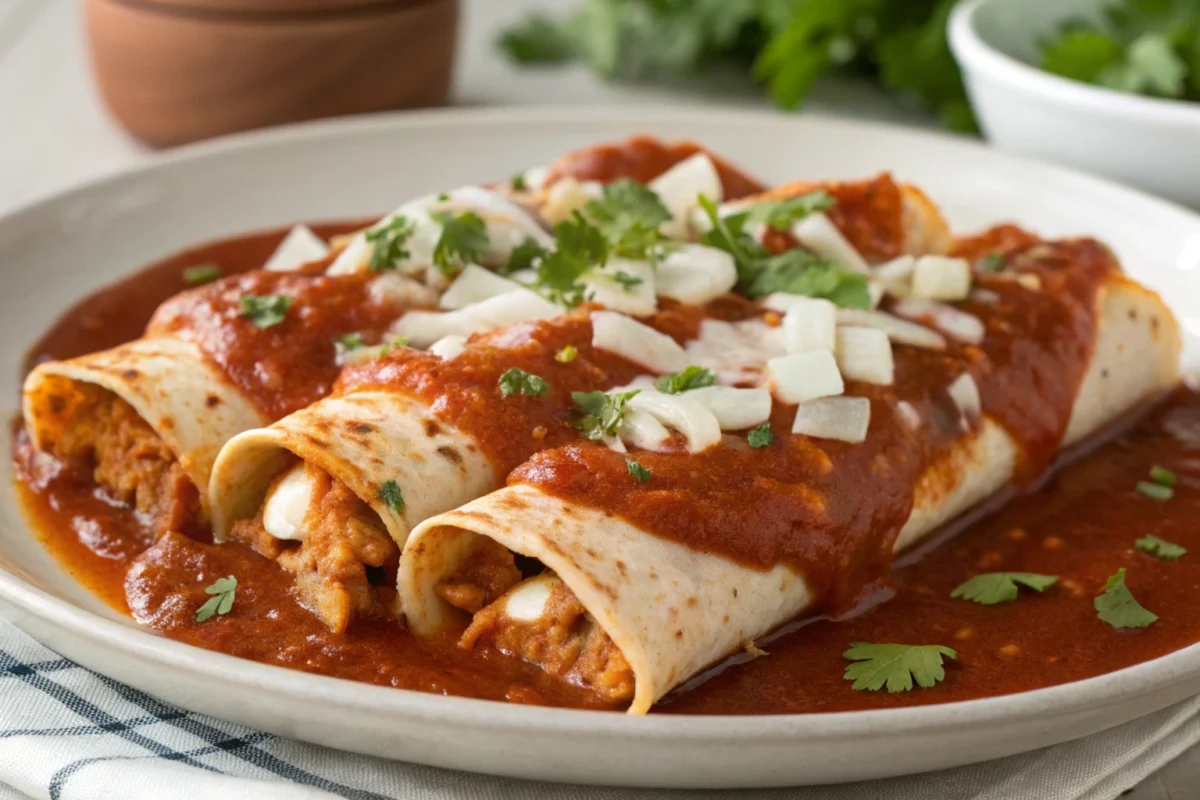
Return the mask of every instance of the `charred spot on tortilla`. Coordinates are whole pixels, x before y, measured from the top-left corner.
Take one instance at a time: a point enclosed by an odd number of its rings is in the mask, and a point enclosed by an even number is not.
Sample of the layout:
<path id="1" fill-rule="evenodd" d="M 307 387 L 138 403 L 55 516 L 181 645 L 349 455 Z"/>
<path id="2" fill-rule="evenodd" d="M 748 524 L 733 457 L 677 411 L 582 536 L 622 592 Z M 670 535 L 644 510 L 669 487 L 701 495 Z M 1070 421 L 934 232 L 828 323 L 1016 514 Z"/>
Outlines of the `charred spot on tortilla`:
<path id="1" fill-rule="evenodd" d="M 55 415 L 61 415 L 67 408 L 69 404 L 68 400 L 61 395 L 57 394 L 50 394 L 47 399 L 51 412 Z"/>
<path id="2" fill-rule="evenodd" d="M 121 372 L 122 377 L 130 381 L 135 380 L 140 377 L 140 373 L 137 369 L 131 368 L 126 368 Z"/>
<path id="3" fill-rule="evenodd" d="M 211 409 L 221 404 L 222 400 L 217 394 L 210 393 L 205 396 L 205 406 Z"/>
<path id="4" fill-rule="evenodd" d="M 459 452 L 454 448 L 450 446 L 441 446 L 437 448 L 437 452 L 447 460 L 457 465 L 461 465 L 463 462 L 463 458 Z"/>
<path id="5" fill-rule="evenodd" d="M 442 430 L 436 421 L 427 418 L 423 422 L 424 431 L 426 436 L 431 438 L 437 436 Z"/>
<path id="6" fill-rule="evenodd" d="M 373 426 L 367 423 L 363 423 L 352 423 L 354 432 L 363 433 L 370 433 L 374 431 Z"/>

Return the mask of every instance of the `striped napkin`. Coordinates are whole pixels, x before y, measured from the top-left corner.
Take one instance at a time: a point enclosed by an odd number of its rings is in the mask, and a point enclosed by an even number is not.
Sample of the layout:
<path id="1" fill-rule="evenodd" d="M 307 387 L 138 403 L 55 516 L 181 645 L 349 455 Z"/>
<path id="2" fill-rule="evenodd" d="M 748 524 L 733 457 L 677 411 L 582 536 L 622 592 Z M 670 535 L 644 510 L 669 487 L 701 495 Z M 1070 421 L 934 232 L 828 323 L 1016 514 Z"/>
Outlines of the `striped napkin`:
<path id="1" fill-rule="evenodd" d="M 259 800 L 324 798 L 438 800 L 680 800 L 684 798 L 736 798 L 740 800 L 1012 800 L 1019 797 L 1046 800 L 1109 800 L 1118 796 L 1200 740 L 1200 697 L 1087 739 L 984 764 L 911 777 L 832 787 L 734 792 L 683 792 L 569 786 L 487 777 L 360 756 L 282 738 L 176 708 L 65 660 L 0 619 L 0 800 L 110 800 L 212 800 L 216 798 Z"/>

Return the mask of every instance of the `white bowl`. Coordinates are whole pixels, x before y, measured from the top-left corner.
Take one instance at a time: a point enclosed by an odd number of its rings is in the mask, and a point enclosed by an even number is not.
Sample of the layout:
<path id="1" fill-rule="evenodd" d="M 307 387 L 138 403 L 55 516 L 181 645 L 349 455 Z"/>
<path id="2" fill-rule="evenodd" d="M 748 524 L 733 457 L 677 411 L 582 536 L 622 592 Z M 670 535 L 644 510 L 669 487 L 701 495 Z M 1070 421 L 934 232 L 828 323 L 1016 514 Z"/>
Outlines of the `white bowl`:
<path id="1" fill-rule="evenodd" d="M 950 46 L 963 72 L 968 93 L 984 133 L 991 142 L 1002 149 L 1050 160 L 1111 177 L 1200 209 L 1200 103 L 1162 99 L 1127 94 L 1059 77 L 1038 68 L 1038 42 L 1065 20 L 1098 16 L 1099 0 L 966 0 L 955 9 L 949 24 Z"/>

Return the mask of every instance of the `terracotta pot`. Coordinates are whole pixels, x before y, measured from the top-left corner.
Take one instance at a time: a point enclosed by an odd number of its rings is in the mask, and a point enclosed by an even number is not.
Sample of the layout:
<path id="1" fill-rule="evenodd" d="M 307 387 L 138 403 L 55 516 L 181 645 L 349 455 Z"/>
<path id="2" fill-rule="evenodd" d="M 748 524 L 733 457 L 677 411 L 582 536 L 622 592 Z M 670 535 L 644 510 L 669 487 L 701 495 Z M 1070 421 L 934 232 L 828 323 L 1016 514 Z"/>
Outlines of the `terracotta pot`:
<path id="1" fill-rule="evenodd" d="M 113 116 L 134 136 L 153 146 L 173 145 L 231 132 L 321 117 L 444 104 L 449 89 L 456 38 L 458 0 L 84 0 L 93 67 L 100 94 Z"/>

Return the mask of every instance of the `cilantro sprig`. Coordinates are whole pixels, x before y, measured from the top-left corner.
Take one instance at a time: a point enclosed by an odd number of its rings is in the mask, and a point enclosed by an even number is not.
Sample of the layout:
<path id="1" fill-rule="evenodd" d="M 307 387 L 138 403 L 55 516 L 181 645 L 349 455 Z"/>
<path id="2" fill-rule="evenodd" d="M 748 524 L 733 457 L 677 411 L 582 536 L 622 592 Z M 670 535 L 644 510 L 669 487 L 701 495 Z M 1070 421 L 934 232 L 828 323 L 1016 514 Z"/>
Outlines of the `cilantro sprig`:
<path id="1" fill-rule="evenodd" d="M 414 222 L 402 215 L 396 215 L 377 226 L 366 231 L 364 235 L 366 240 L 372 247 L 368 264 L 370 271 L 377 272 L 394 269 L 409 257 L 411 253 L 404 247 L 415 231 Z"/>
<path id="2" fill-rule="evenodd" d="M 293 298 L 283 295 L 255 295 L 251 294 L 242 296 L 239 301 L 240 305 L 239 315 L 247 319 L 259 329 L 270 328 L 283 322 L 287 313 L 293 302 Z"/>
<path id="3" fill-rule="evenodd" d="M 569 218 L 558 223 L 554 229 L 556 244 L 554 250 L 543 255 L 537 266 L 537 275 L 534 286 L 549 299 L 568 307 L 578 306 L 585 298 L 586 286 L 579 280 L 591 269 L 601 267 L 607 262 L 610 250 L 608 241 L 600 229 L 590 223 L 577 211 Z"/>
<path id="4" fill-rule="evenodd" d="M 238 582 L 235 576 L 231 575 L 224 578 L 219 579 L 205 589 L 205 593 L 211 596 L 198 610 L 195 619 L 199 623 L 205 622 L 217 615 L 224 616 L 230 612 L 235 601 Z"/>
<path id="5" fill-rule="evenodd" d="M 480 216 L 471 210 L 457 214 L 451 212 L 443 211 L 431 215 L 443 228 L 433 251 L 432 258 L 434 265 L 447 274 L 462 270 L 467 264 L 478 262 L 487 251 L 489 244 L 486 224 Z"/>
<path id="6" fill-rule="evenodd" d="M 707 368 L 691 365 L 678 372 L 669 373 L 658 378 L 655 384 L 657 389 L 667 394 L 677 394 L 695 389 L 711 386 L 716 382 L 716 375 Z"/>
<path id="7" fill-rule="evenodd" d="M 502 399 L 514 394 L 537 396 L 543 396 L 547 394 L 551 385 L 543 378 L 537 375 L 529 373 L 518 368 L 514 367 L 504 372 L 498 380 L 498 385 Z"/>
<path id="8" fill-rule="evenodd" d="M 655 192 L 648 187 L 629 179 L 621 179 L 604 185 L 601 198 L 588 201 L 583 210 L 584 216 L 595 225 L 608 242 L 613 253 L 626 258 L 647 260 L 653 258 L 655 249 L 664 239 L 657 228 L 663 223 L 671 219 L 671 214 Z"/>
<path id="9" fill-rule="evenodd" d="M 828 299 L 841 307 L 866 308 L 870 305 L 866 276 L 845 269 L 830 260 L 797 248 L 773 255 L 747 231 L 749 211 L 721 217 L 713 200 L 702 195 L 698 200 L 713 227 L 701 236 L 701 243 L 724 250 L 734 258 L 739 277 L 738 290 L 754 300 L 775 292 L 784 292 Z"/>
<path id="10" fill-rule="evenodd" d="M 1141 605 L 1134 597 L 1125 582 L 1126 568 L 1121 568 L 1107 580 L 1104 590 L 1094 601 L 1094 607 L 1100 619 L 1115 628 L 1144 628 L 1157 621 L 1158 616 Z"/>
<path id="11" fill-rule="evenodd" d="M 599 441 L 614 435 L 623 418 L 625 407 L 629 400 L 638 394 L 638 390 L 617 393 L 606 393 L 601 391 L 585 392 L 572 392 L 572 398 L 579 407 L 580 411 L 572 421 L 572 425 L 592 440 Z"/>
<path id="12" fill-rule="evenodd" d="M 1047 588 L 1058 582 L 1057 576 L 1023 572 L 998 572 L 978 575 L 957 586 L 950 595 L 954 598 L 963 599 L 986 605 L 994 605 L 1013 601 L 1017 599 L 1020 585 L 1041 593 Z"/>
<path id="13" fill-rule="evenodd" d="M 1187 554 L 1187 549 L 1182 546 L 1153 535 L 1147 535 L 1135 540 L 1135 548 L 1140 551 L 1162 560 L 1174 561 Z"/>
<path id="14" fill-rule="evenodd" d="M 639 484 L 649 480 L 652 476 L 652 471 L 638 462 L 627 458 L 626 463 L 628 472 L 635 480 Z"/>
<path id="15" fill-rule="evenodd" d="M 853 643 L 842 655 L 853 663 L 845 668 L 844 678 L 853 682 L 852 689 L 877 691 L 885 687 L 892 693 L 910 691 L 915 684 L 924 688 L 931 688 L 944 679 L 943 658 L 957 660 L 957 652 L 949 647 L 938 645 L 928 645 Z"/>
<path id="16" fill-rule="evenodd" d="M 769 421 L 764 423 L 750 431 L 748 435 L 748 443 L 751 448 L 757 449 L 767 447 L 775 440 L 775 436 L 771 429 Z"/>

